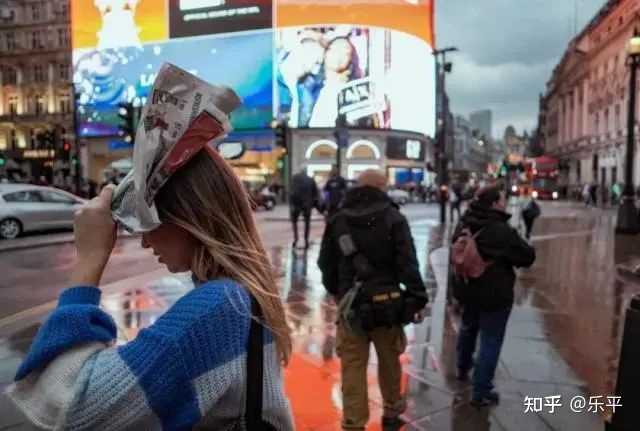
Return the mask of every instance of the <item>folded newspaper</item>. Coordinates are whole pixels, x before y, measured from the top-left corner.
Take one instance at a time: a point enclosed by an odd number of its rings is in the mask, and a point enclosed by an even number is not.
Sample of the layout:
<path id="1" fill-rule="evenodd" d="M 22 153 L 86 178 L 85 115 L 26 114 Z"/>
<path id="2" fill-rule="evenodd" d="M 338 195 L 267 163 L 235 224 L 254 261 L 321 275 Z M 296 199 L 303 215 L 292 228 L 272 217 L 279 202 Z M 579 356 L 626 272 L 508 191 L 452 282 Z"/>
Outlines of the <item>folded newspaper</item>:
<path id="1" fill-rule="evenodd" d="M 133 160 L 133 168 L 114 191 L 111 208 L 114 218 L 126 229 L 131 232 L 142 232 L 149 231 L 159 226 L 160 222 L 154 202 L 155 196 L 171 175 L 207 145 L 215 145 L 223 139 L 231 129 L 228 115 L 240 105 L 241 101 L 234 91 L 226 87 L 214 86 L 171 64 L 165 63 L 159 71 L 152 90 L 143 109 L 136 133 Z"/>

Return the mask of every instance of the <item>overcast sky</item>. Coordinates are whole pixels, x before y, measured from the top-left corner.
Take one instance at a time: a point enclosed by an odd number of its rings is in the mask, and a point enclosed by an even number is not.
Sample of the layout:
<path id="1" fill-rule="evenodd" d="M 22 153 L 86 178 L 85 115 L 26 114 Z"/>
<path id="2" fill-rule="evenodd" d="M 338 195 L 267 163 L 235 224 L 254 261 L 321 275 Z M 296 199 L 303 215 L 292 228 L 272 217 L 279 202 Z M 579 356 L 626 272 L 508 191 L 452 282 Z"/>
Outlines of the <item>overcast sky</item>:
<path id="1" fill-rule="evenodd" d="M 447 87 L 453 113 L 467 116 L 471 111 L 487 108 L 493 110 L 493 136 L 501 138 L 507 125 L 512 124 L 518 133 L 535 128 L 537 118 L 539 93 L 543 91 L 553 69 L 560 59 L 569 41 L 574 35 L 576 24 L 579 32 L 606 1 L 602 0 L 436 0 L 436 43 L 438 48 L 456 46 L 461 51 L 448 56 L 453 63 L 453 72 L 447 75 Z"/>

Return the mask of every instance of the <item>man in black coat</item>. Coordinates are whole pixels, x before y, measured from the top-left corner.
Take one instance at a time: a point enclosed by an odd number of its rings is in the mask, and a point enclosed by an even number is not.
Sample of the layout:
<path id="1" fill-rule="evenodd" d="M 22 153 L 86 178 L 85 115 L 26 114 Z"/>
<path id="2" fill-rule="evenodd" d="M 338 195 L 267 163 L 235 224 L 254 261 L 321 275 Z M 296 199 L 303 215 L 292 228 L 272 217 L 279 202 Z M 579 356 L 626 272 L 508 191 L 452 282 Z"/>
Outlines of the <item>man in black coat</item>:
<path id="1" fill-rule="evenodd" d="M 506 211 L 506 200 L 504 191 L 497 187 L 490 187 L 479 191 L 477 196 L 463 216 L 454 233 L 452 241 L 454 243 L 466 227 L 474 235 L 479 254 L 489 265 L 480 277 L 465 281 L 452 276 L 453 295 L 463 307 L 461 328 L 458 338 L 457 353 L 458 380 L 467 381 L 469 370 L 474 367 L 472 404 L 478 407 L 499 403 L 499 394 L 494 391 L 493 380 L 504 338 L 506 327 L 514 299 L 514 288 L 516 277 L 514 268 L 531 266 L 535 259 L 535 250 L 507 223 L 511 216 Z M 480 335 L 480 346 L 474 365 L 473 358 L 478 335 Z"/>
<path id="2" fill-rule="evenodd" d="M 299 239 L 297 223 L 301 214 L 303 215 L 305 228 L 304 234 L 305 236 L 305 249 L 309 249 L 309 241 L 311 214 L 313 208 L 316 204 L 318 199 L 318 189 L 315 180 L 307 175 L 306 170 L 303 168 L 300 172 L 293 176 L 291 180 L 290 205 L 290 213 L 294 237 L 293 247 L 296 248 Z"/>
<path id="3" fill-rule="evenodd" d="M 337 212 L 341 205 L 347 189 L 347 184 L 345 179 L 340 174 L 337 167 L 335 166 L 331 169 L 330 177 L 324 187 L 325 199 L 325 208 L 327 217 L 330 217 Z"/>
<path id="4" fill-rule="evenodd" d="M 358 251 L 364 255 L 372 268 L 363 288 L 382 285 L 391 286 L 404 285 L 406 294 L 416 298 L 416 313 L 425 306 L 428 300 L 423 281 L 420 274 L 413 239 L 406 219 L 386 193 L 386 177 L 378 171 L 370 170 L 362 173 L 358 180 L 358 185 L 347 192 L 341 209 L 332 217 L 328 219 L 318 262 L 325 288 L 339 301 L 354 285 L 356 274 L 352 257 L 344 257 L 338 242 L 340 226 L 347 226 Z M 336 350 L 341 360 L 343 407 L 343 430 L 364 430 L 369 417 L 366 377 L 370 342 L 374 344 L 379 359 L 378 375 L 384 403 L 383 430 L 397 430 L 403 423 L 398 417 L 407 408 L 400 386 L 401 368 L 399 357 L 406 348 L 406 337 L 400 323 L 387 327 L 379 327 L 364 333 L 352 332 L 339 321 Z"/>

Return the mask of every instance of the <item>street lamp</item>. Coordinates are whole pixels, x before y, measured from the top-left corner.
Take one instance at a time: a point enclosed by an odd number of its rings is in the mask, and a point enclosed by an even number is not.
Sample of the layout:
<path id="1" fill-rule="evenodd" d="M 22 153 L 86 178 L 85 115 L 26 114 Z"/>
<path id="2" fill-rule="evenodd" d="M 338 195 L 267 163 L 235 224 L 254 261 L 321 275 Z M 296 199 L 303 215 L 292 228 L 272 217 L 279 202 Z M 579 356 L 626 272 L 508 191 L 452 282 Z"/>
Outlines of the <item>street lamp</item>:
<path id="1" fill-rule="evenodd" d="M 640 233 L 640 223 L 638 219 L 638 212 L 635 203 L 635 191 L 633 183 L 634 154 L 635 146 L 635 138 L 634 134 L 635 130 L 636 84 L 637 69 L 640 64 L 640 34 L 636 28 L 632 37 L 628 43 L 627 47 L 628 59 L 627 61 L 630 68 L 629 98 L 628 109 L 627 132 L 627 142 L 625 176 L 625 186 L 620 207 L 619 205 L 616 233 L 625 234 L 635 234 Z"/>
<path id="2" fill-rule="evenodd" d="M 458 51 L 458 47 L 448 47 L 441 49 L 437 49 L 433 51 L 433 55 L 437 58 L 441 55 L 441 81 L 439 78 L 437 86 L 440 100 L 442 104 L 441 118 L 437 122 L 441 126 L 439 130 L 439 160 L 437 160 L 437 168 L 440 193 L 440 218 L 443 225 L 446 221 L 446 201 L 444 191 L 448 189 L 448 162 L 446 152 L 446 148 L 448 121 L 448 105 L 445 100 L 446 91 L 445 86 L 445 74 L 452 71 L 452 65 L 446 61 L 446 53 Z"/>

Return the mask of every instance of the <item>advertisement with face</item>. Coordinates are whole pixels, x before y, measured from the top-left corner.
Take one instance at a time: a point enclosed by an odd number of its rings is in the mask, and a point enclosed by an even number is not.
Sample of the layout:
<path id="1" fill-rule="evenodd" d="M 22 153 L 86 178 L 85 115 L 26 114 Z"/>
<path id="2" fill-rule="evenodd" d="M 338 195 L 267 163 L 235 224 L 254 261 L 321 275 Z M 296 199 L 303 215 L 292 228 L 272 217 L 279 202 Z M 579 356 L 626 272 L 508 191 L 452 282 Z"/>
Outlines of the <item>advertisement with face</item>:
<path id="1" fill-rule="evenodd" d="M 162 63 L 169 62 L 198 76 L 208 82 L 233 88 L 243 100 L 243 104 L 234 114 L 231 120 L 235 129 L 267 128 L 273 117 L 272 87 L 273 67 L 272 57 L 273 43 L 271 30 L 255 30 L 235 33 L 176 38 L 169 38 L 169 3 L 164 0 L 72 0 L 72 17 L 74 84 L 77 95 L 78 134 L 83 137 L 117 136 L 119 123 L 118 108 L 119 103 L 130 103 L 142 107 L 154 82 L 155 74 Z M 205 1 L 184 1 L 175 3 L 193 6 L 204 5 Z"/>
<path id="2" fill-rule="evenodd" d="M 335 127 L 339 115 L 344 115 L 348 126 L 354 127 L 411 130 L 433 136 L 435 125 L 435 65 L 430 46 L 419 38 L 399 31 L 379 28 L 340 25 L 317 27 L 291 27 L 278 30 L 276 39 L 279 115 L 288 119 L 291 127 Z"/>

